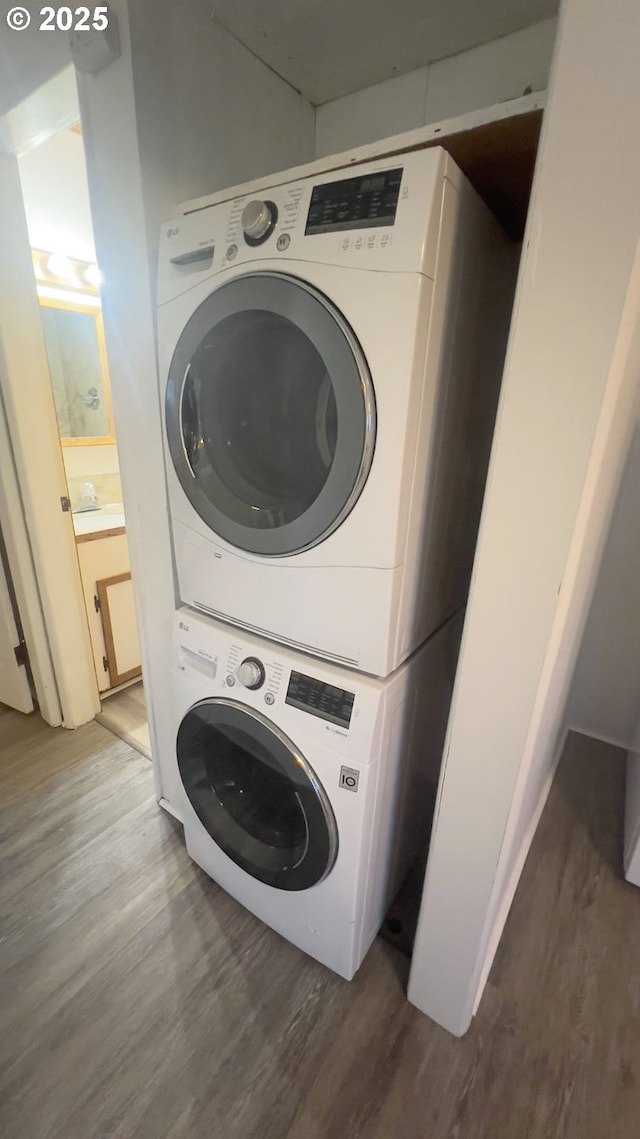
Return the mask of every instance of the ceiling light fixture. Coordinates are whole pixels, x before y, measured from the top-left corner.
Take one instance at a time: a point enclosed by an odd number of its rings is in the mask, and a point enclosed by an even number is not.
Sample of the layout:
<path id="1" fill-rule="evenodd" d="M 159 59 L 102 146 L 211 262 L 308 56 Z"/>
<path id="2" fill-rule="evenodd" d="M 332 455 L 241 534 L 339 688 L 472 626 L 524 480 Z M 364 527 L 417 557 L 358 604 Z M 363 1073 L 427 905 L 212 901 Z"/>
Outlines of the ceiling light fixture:
<path id="1" fill-rule="evenodd" d="M 103 279 L 101 272 L 96 264 L 89 264 L 84 271 L 84 276 L 87 282 L 98 289 Z"/>
<path id="2" fill-rule="evenodd" d="M 48 272 L 53 276 L 59 279 L 66 280 L 71 280 L 74 276 L 74 271 L 72 263 L 64 254 L 58 253 L 54 253 L 47 260 L 46 265 Z"/>

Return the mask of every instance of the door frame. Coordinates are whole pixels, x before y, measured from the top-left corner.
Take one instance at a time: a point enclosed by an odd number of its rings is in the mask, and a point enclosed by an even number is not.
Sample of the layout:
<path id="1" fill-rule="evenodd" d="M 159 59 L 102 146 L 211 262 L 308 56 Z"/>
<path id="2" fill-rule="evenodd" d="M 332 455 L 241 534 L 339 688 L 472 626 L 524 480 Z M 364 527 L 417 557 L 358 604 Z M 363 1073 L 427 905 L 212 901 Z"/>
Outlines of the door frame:
<path id="1" fill-rule="evenodd" d="M 40 631 L 32 643 L 32 671 L 54 672 L 62 723 L 71 729 L 93 719 L 100 706 L 94 671 L 71 514 L 64 506 L 67 487 L 33 269 L 17 161 L 14 154 L 0 152 L 0 226 L 4 235 L 0 248 L 0 382 L 8 432 L 11 442 L 20 504 L 13 502 L 13 514 L 21 508 L 30 546 L 33 575 L 22 601 L 28 610 L 20 614 L 25 627 L 30 623 Z M 24 542 L 14 544 L 13 580 L 23 577 Z M 51 661 L 39 660 L 42 648 L 42 623 L 44 627 Z M 34 575 L 40 607 L 40 623 L 33 588 Z M 52 714 L 50 706 L 45 702 L 42 715 Z"/>

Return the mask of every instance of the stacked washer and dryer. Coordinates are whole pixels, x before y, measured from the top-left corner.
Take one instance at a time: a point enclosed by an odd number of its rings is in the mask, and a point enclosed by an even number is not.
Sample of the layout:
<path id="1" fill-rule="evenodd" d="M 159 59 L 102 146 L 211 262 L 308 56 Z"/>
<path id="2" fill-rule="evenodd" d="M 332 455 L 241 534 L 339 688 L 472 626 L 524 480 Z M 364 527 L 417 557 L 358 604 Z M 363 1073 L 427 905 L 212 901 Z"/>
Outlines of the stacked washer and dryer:
<path id="1" fill-rule="evenodd" d="M 497 399 L 506 322 L 502 288 L 495 288 L 507 242 L 498 226 L 447 154 L 437 147 L 325 173 L 274 177 L 269 188 L 236 190 L 163 226 L 160 250 L 158 334 L 170 512 L 180 607 L 175 615 L 172 672 L 174 744 L 160 774 L 164 800 L 183 821 L 188 853 L 215 881 L 283 936 L 348 979 L 354 976 L 429 828 L 429 801 L 438 775 Z"/>

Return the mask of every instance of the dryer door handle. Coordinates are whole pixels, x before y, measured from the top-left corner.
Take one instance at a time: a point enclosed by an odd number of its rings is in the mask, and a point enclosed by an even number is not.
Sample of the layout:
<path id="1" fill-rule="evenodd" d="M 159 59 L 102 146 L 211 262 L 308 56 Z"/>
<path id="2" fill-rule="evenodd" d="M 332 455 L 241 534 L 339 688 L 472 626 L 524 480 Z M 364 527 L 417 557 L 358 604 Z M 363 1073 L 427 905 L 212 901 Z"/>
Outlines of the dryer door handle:
<path id="1" fill-rule="evenodd" d="M 199 446 L 201 433 L 199 427 L 198 407 L 189 365 L 186 370 L 182 388 L 179 419 L 183 450 L 191 475 L 195 479 L 194 463 L 196 459 Z"/>

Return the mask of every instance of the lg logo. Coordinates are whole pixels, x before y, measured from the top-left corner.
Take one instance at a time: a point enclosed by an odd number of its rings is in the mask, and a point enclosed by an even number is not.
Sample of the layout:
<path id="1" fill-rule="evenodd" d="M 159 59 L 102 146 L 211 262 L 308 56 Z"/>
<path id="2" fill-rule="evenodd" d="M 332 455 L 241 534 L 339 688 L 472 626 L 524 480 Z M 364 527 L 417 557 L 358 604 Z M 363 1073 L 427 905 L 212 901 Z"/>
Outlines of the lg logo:
<path id="1" fill-rule="evenodd" d="M 359 773 L 357 770 L 349 768 L 345 766 L 341 766 L 340 772 L 339 785 L 342 788 L 354 792 L 358 791 Z"/>

